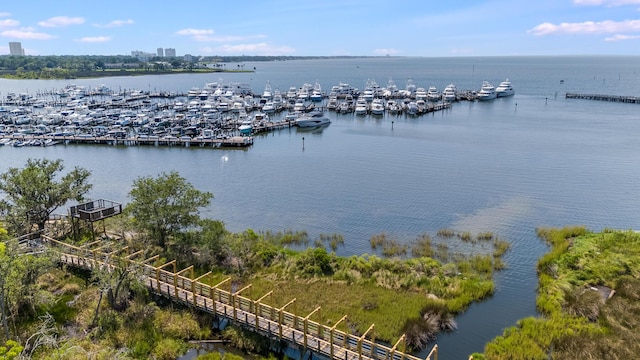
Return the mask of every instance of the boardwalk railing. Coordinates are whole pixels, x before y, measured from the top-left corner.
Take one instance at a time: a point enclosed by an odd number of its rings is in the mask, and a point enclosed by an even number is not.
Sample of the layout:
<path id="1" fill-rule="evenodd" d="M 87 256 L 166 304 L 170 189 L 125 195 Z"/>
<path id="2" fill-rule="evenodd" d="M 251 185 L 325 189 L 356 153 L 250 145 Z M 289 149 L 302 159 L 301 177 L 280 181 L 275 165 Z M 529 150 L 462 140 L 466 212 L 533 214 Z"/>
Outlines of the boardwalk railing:
<path id="1" fill-rule="evenodd" d="M 126 265 L 136 267 L 139 271 L 141 281 L 152 291 L 173 300 L 234 322 L 268 337 L 288 341 L 306 350 L 310 350 L 333 359 L 354 360 L 370 359 L 375 360 L 423 360 L 405 352 L 405 334 L 391 347 L 375 342 L 373 324 L 362 336 L 346 333 L 336 327 L 346 319 L 346 315 L 331 327 L 309 319 L 319 308 L 302 317 L 285 309 L 294 303 L 295 299 L 279 308 L 261 302 L 272 292 L 254 300 L 239 294 L 251 286 L 231 292 L 220 288 L 230 277 L 212 286 L 202 282 L 210 273 L 195 277 L 193 266 L 177 271 L 175 260 L 159 266 L 149 264 L 157 260 L 158 256 L 142 260 L 134 260 L 142 255 L 142 251 L 130 253 L 128 247 L 114 249 L 107 246 L 96 247 L 100 241 L 78 246 L 59 241 L 43 235 L 44 241 L 59 254 L 61 262 L 69 266 L 90 270 L 96 268 L 113 269 L 124 264 L 116 265 L 117 261 L 125 261 Z M 436 344 L 424 360 L 438 360 L 438 348 Z"/>

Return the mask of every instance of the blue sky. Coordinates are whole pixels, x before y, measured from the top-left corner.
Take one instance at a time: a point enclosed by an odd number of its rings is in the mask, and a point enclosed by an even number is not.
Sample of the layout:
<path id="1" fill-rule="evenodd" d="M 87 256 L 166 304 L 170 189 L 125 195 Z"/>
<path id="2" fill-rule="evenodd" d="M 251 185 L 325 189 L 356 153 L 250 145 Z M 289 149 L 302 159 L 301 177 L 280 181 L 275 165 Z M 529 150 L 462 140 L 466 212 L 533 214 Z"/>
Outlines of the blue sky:
<path id="1" fill-rule="evenodd" d="M 345 55 L 356 56 L 386 55 L 439 57 L 450 56 L 567 55 L 640 55 L 640 0 L 476 0 L 470 1 L 392 0 L 293 0 L 194 1 L 190 0 L 171 1 L 113 0 L 108 1 L 74 0 L 41 1 L 25 0 L 21 1 L 4 1 L 0 6 L 0 55 L 9 53 L 9 41 L 20 41 L 27 55 L 101 55 L 130 54 L 132 50 L 155 52 L 158 47 L 176 49 L 177 55 L 266 55 L 321 56 Z"/>

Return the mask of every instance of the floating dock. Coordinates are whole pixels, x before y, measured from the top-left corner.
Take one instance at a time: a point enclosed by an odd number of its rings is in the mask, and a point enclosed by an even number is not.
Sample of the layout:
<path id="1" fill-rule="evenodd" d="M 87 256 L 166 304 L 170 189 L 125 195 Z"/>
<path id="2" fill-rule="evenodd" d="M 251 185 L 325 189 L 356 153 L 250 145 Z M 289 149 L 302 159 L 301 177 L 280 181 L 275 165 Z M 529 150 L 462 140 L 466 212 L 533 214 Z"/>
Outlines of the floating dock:
<path id="1" fill-rule="evenodd" d="M 579 99 L 592 100 L 613 102 L 630 103 L 640 104 L 640 97 L 632 96 L 612 95 L 596 94 L 592 94 L 570 93 L 569 92 L 564 96 L 568 99 Z"/>

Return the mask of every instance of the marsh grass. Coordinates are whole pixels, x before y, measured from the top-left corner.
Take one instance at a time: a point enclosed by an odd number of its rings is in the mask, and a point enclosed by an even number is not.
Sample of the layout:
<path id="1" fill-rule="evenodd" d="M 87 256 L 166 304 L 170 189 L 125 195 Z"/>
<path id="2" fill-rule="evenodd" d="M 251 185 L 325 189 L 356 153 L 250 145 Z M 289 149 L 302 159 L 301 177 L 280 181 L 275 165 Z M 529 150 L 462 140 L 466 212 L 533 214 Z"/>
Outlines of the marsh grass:
<path id="1" fill-rule="evenodd" d="M 537 234 L 551 245 L 551 250 L 538 260 L 539 287 L 536 305 L 545 316 L 537 319 L 529 318 L 521 320 L 517 326 L 506 329 L 503 335 L 491 341 L 485 348 L 485 359 L 509 359 L 516 358 L 539 359 L 598 359 L 609 358 L 622 359 L 635 358 L 640 351 L 640 334 L 637 330 L 640 326 L 640 234 L 630 231 L 619 231 L 608 229 L 600 233 L 591 233 L 583 227 L 567 227 L 560 229 L 537 229 Z M 615 290 L 614 296 L 606 300 L 602 292 L 607 286 Z"/>
<path id="2" fill-rule="evenodd" d="M 381 252 L 383 256 L 388 257 L 395 257 L 393 256 L 401 257 L 406 255 L 408 250 L 408 245 L 402 243 L 398 240 L 383 232 L 379 234 L 373 235 L 370 239 L 370 243 L 372 250 L 376 250 L 381 247 Z"/>
<path id="3" fill-rule="evenodd" d="M 439 229 L 437 232 L 437 236 L 445 238 L 449 238 L 455 236 L 456 234 L 456 232 L 454 230 L 450 229 Z"/>
<path id="4" fill-rule="evenodd" d="M 317 244 L 323 244 L 320 246 L 328 245 L 331 250 L 335 252 L 338 248 L 339 246 L 343 246 L 344 244 L 344 238 L 342 235 L 335 233 L 331 234 L 327 234 L 321 233 L 316 241 Z"/>

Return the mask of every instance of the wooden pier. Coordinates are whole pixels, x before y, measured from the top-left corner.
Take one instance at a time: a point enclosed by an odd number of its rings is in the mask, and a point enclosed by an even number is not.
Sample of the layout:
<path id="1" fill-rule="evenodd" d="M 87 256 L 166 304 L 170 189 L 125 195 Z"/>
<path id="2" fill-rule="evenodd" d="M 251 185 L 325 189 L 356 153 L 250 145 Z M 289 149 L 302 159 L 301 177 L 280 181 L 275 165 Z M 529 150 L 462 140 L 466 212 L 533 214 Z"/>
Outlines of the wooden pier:
<path id="1" fill-rule="evenodd" d="M 363 335 L 355 335 L 336 329 L 347 317 L 346 315 L 330 326 L 311 320 L 312 316 L 319 311 L 320 307 L 308 314 L 301 315 L 285 310 L 296 301 L 293 299 L 280 308 L 262 302 L 272 291 L 255 300 L 240 294 L 252 285 L 234 291 L 222 289 L 222 285 L 229 282 L 230 278 L 214 283 L 205 282 L 212 277 L 210 272 L 196 277 L 192 266 L 178 271 L 175 260 L 158 266 L 151 265 L 152 261 L 157 263 L 158 255 L 148 259 L 140 259 L 144 251 L 133 252 L 127 247 L 120 248 L 113 243 L 106 243 L 95 241 L 83 246 L 76 246 L 42 235 L 42 243 L 56 252 L 60 263 L 80 269 L 91 270 L 97 268 L 106 269 L 114 269 L 118 266 L 127 266 L 135 269 L 139 279 L 154 293 L 185 305 L 210 314 L 220 320 L 225 320 L 275 340 L 285 341 L 300 350 L 302 355 L 309 351 L 325 356 L 332 360 L 423 360 L 405 352 L 405 335 L 401 336 L 392 347 L 375 342 L 374 324 Z M 437 360 L 439 348 L 435 345 L 424 360 Z"/>
<path id="2" fill-rule="evenodd" d="M 613 102 L 630 103 L 640 104 L 640 97 L 632 96 L 610 95 L 596 94 L 592 94 L 570 93 L 569 92 L 564 96 L 568 99 L 579 99 L 592 100 Z"/>

